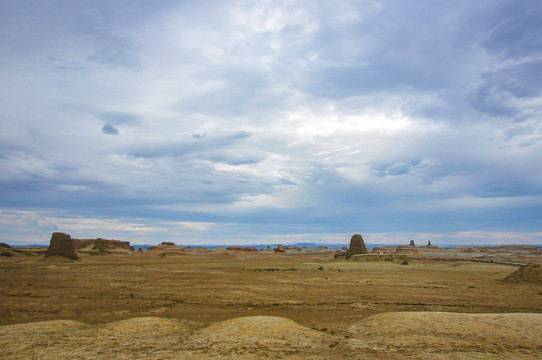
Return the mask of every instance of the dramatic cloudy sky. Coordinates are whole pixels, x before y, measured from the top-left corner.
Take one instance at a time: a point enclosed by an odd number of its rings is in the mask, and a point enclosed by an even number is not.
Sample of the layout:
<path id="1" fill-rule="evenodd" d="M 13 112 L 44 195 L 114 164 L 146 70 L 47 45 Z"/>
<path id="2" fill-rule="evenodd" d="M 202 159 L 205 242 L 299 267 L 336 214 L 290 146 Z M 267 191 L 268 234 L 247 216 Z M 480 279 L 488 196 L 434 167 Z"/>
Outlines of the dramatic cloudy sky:
<path id="1" fill-rule="evenodd" d="M 48 242 L 52 231 L 64 231 L 75 237 L 107 237 L 131 241 L 137 244 L 174 241 L 179 244 L 286 243 L 299 241 L 348 242 L 352 233 L 362 233 L 368 243 L 404 243 L 410 240 L 440 244 L 501 243 L 542 243 L 542 1 L 464 0 L 301 1 L 43 0 L 0 1 L 0 241 L 16 244 Z"/>

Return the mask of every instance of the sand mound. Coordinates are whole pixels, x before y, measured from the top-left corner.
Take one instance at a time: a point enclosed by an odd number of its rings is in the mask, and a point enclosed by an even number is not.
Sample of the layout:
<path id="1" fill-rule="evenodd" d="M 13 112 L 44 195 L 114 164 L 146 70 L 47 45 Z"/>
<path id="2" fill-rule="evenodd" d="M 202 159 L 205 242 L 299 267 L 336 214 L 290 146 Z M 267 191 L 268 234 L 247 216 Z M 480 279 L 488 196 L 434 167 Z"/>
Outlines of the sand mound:
<path id="1" fill-rule="evenodd" d="M 529 264 L 518 269 L 513 273 L 502 281 L 506 282 L 521 283 L 542 284 L 542 264 Z"/>
<path id="2" fill-rule="evenodd" d="M 464 353 L 469 354 L 467 358 L 475 357 L 477 353 L 484 354 L 497 352 L 504 353 L 521 349 L 536 350 L 542 342 L 542 314 L 474 314 L 439 312 L 398 312 L 374 315 L 350 327 L 351 336 L 350 347 L 357 349 L 373 349 L 378 346 L 387 352 L 398 353 L 405 355 L 417 348 L 423 347 L 427 353 Z"/>
<path id="3" fill-rule="evenodd" d="M 1 359 L 56 359 L 58 357 L 48 356 L 48 354 L 54 346 L 58 339 L 74 336 L 91 328 L 87 325 L 76 321 L 66 320 L 56 320 L 54 321 L 49 321 L 10 325 L 0 327 L 0 350 L 2 348 Z"/>
<path id="4" fill-rule="evenodd" d="M 289 319 L 271 316 L 242 317 L 216 323 L 204 328 L 203 324 L 184 320 L 144 317 L 122 320 L 103 325 L 91 326 L 75 321 L 64 320 L 0 326 L 0 344 L 2 359 L 171 359 L 331 359 L 346 358 L 397 359 L 413 358 L 420 359 L 534 359 L 542 356 L 542 314 L 463 314 L 439 312 L 405 312 L 373 315 L 350 327 L 348 337 L 336 336 L 307 328 Z"/>
<path id="5" fill-rule="evenodd" d="M 140 317 L 138 318 L 134 318 L 113 322 L 105 325 L 103 329 L 113 332 L 119 335 L 128 336 L 148 336 L 148 334 L 153 334 L 153 336 L 162 336 L 174 333 L 178 334 L 190 332 L 194 327 L 194 325 L 187 321 L 183 321 L 172 319 L 167 319 L 155 317 Z"/>
<path id="6" fill-rule="evenodd" d="M 326 342 L 332 342 L 325 334 L 305 327 L 293 321 L 286 318 L 271 316 L 254 316 L 237 318 L 214 324 L 200 331 L 190 338 L 191 342 L 201 348 L 210 348 L 221 353 L 228 353 L 234 350 L 252 352 L 259 349 L 292 352 L 310 349 L 316 349 L 326 346 Z"/>

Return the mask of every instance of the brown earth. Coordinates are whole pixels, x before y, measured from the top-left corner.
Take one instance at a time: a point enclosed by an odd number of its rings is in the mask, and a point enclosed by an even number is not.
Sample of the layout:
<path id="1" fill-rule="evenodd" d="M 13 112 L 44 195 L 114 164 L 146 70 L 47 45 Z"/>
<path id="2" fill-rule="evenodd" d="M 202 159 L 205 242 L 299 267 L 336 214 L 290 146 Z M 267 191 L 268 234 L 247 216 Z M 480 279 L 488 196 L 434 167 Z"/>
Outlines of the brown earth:
<path id="1" fill-rule="evenodd" d="M 508 282 L 521 283 L 530 283 L 535 284 L 542 285 L 542 264 L 531 264 L 521 267 L 509 276 L 502 281 Z"/>
<path id="2" fill-rule="evenodd" d="M 159 257 L 151 252 L 136 252 L 103 256 L 80 255 L 80 261 L 32 256 L 0 257 L 0 341 L 1 359 L 137 358 L 141 359 L 176 358 L 182 359 L 232 358 L 338 359 L 346 357 L 384 359 L 408 358 L 427 359 L 438 358 L 531 359 L 542 358 L 541 334 L 542 288 L 539 284 L 501 282 L 518 268 L 499 264 L 461 261 L 438 261 L 422 259 L 405 266 L 387 262 L 359 262 L 333 261 L 333 254 L 263 254 L 252 252 L 222 250 L 219 254 L 209 253 L 172 257 Z"/>

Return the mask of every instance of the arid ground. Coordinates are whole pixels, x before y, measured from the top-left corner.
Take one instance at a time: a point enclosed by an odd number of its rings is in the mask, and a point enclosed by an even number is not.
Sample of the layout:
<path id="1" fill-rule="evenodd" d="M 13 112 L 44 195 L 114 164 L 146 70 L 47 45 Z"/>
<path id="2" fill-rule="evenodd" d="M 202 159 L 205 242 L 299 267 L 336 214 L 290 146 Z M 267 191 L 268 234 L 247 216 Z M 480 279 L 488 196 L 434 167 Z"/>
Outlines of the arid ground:
<path id="1" fill-rule="evenodd" d="M 542 359 L 542 283 L 502 282 L 519 267 L 494 263 L 462 261 L 458 252 L 420 255 L 409 265 L 380 262 L 334 261 L 332 253 L 292 253 L 280 254 L 224 250 L 207 253 L 183 253 L 135 252 L 94 256 L 82 253 L 81 260 L 75 261 L 55 257 L 44 259 L 40 254 L 0 258 L 0 359 L 204 359 L 208 358 L 361 359 L 472 359 Z"/>

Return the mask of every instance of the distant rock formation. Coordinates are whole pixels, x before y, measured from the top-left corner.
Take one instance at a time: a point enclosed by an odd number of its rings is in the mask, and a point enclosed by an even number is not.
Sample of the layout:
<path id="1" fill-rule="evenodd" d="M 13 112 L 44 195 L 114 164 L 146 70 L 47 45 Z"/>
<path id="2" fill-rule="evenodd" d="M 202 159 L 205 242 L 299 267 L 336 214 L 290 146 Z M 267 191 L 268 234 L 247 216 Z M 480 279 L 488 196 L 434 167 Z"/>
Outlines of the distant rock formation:
<path id="1" fill-rule="evenodd" d="M 75 252 L 75 248 L 74 243 L 69 235 L 64 233 L 56 232 L 52 234 L 49 246 L 45 254 L 45 258 L 53 256 L 60 256 L 75 260 L 78 260 L 79 258 Z"/>
<path id="2" fill-rule="evenodd" d="M 92 254 L 101 254 L 105 253 L 105 249 L 104 242 L 102 238 L 96 238 L 98 239 L 94 240 L 94 246 L 91 251 Z"/>
<path id="3" fill-rule="evenodd" d="M 416 246 L 414 242 L 414 240 L 410 240 L 410 241 L 409 245 L 401 245 L 397 246 L 396 251 L 396 253 L 417 253 Z"/>
<path id="4" fill-rule="evenodd" d="M 147 251 L 157 251 L 174 252 L 185 251 L 185 249 L 180 246 L 179 246 L 172 242 L 163 242 L 159 245 L 155 246 L 151 246 L 147 248 Z M 192 247 L 186 247 L 188 248 L 186 249 L 190 248 Z"/>
<path id="5" fill-rule="evenodd" d="M 94 245 L 95 239 L 80 239 L 72 238 L 76 250 L 83 249 Z"/>
<path id="6" fill-rule="evenodd" d="M 436 246 L 434 246 L 432 245 L 430 240 L 429 240 L 427 245 L 421 246 L 421 248 L 437 249 L 439 248 Z"/>
<path id="7" fill-rule="evenodd" d="M 395 251 L 397 254 L 414 253 L 418 253 L 418 251 L 416 248 L 408 246 L 398 246 Z"/>
<path id="8" fill-rule="evenodd" d="M 384 254 L 388 253 L 392 253 L 396 252 L 396 247 L 394 246 L 386 246 L 384 247 L 374 247 L 371 252 L 372 253 L 384 253 Z"/>
<path id="9" fill-rule="evenodd" d="M 103 243 L 104 247 L 105 250 L 114 249 L 121 249 L 132 250 L 132 248 L 130 244 L 131 243 L 127 241 L 113 240 L 101 239 Z"/>
<path id="10" fill-rule="evenodd" d="M 0 241 L 0 248 L 14 248 L 8 244 L 4 243 L 1 243 Z"/>
<path id="11" fill-rule="evenodd" d="M 235 246 L 230 246 L 226 248 L 226 250 L 233 251 L 248 251 L 246 252 L 258 251 L 258 249 L 254 247 L 248 246 L 249 247 Z"/>
<path id="12" fill-rule="evenodd" d="M 348 259 L 354 255 L 359 254 L 368 254 L 368 252 L 364 243 L 364 241 L 361 235 L 359 234 L 354 234 L 351 239 L 349 248 L 346 254 L 346 258 Z"/>
<path id="13" fill-rule="evenodd" d="M 282 245 L 278 245 L 277 247 L 273 249 L 274 252 L 279 253 L 284 253 L 285 251 L 284 247 Z"/>

